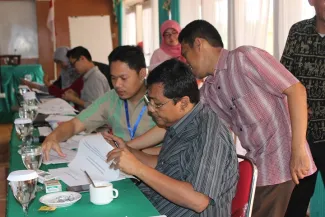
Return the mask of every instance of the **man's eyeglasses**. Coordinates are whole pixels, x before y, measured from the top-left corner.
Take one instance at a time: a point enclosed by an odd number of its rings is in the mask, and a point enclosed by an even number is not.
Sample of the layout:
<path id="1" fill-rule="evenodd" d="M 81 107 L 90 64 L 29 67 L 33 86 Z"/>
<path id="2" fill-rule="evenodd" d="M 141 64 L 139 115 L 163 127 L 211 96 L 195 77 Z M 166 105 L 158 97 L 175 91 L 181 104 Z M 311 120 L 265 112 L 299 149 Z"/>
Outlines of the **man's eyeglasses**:
<path id="1" fill-rule="evenodd" d="M 76 63 L 81 59 L 80 58 L 76 59 L 74 62 L 70 62 L 71 66 L 74 67 L 75 67 Z"/>
<path id="2" fill-rule="evenodd" d="M 144 99 L 147 105 L 150 106 L 155 109 L 159 109 L 163 106 L 167 104 L 168 102 L 172 101 L 172 99 L 167 101 L 167 102 L 159 104 L 156 104 L 150 101 L 148 95 L 146 95 L 148 94 L 144 95 Z"/>

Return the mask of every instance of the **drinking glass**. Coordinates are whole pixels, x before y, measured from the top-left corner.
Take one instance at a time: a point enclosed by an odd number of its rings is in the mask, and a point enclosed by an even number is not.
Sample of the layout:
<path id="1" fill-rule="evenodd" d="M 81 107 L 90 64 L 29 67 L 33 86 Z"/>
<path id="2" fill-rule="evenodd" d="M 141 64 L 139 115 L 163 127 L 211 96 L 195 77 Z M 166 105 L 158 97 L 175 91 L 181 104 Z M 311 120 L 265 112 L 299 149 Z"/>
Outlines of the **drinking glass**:
<path id="1" fill-rule="evenodd" d="M 37 175 L 36 171 L 28 170 L 19 170 L 13 172 L 9 174 L 8 179 L 11 188 L 14 196 L 16 199 L 22 206 L 24 212 L 24 216 L 27 217 L 28 215 L 28 208 L 29 204 L 35 197 L 36 188 L 38 175 Z"/>
<path id="2" fill-rule="evenodd" d="M 22 149 L 21 150 L 21 155 L 23 163 L 27 169 L 37 171 L 40 167 L 42 163 L 42 150 L 41 146 L 31 145 L 20 148 Z"/>

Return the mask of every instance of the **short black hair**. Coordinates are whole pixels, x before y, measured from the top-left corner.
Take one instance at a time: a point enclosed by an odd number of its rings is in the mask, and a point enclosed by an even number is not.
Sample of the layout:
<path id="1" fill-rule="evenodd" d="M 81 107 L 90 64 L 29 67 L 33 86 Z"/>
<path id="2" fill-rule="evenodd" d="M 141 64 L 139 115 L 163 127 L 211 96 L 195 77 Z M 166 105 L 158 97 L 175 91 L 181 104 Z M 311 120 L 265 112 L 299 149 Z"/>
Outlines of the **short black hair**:
<path id="1" fill-rule="evenodd" d="M 190 102 L 196 104 L 200 101 L 200 95 L 196 79 L 192 73 L 190 68 L 184 63 L 176 59 L 171 59 L 164 62 L 151 71 L 147 79 L 147 86 L 149 87 L 156 83 L 162 83 L 164 87 L 164 96 L 170 99 L 173 99 L 175 103 L 179 101 L 182 97 L 187 96 L 190 98 Z"/>
<path id="2" fill-rule="evenodd" d="M 126 63 L 129 67 L 129 68 L 134 70 L 139 73 L 141 69 L 146 68 L 146 64 L 144 55 L 143 52 L 138 48 L 139 47 L 126 45 L 127 46 L 119 46 L 114 49 L 110 54 L 108 57 L 109 65 L 113 64 L 112 63 L 112 62 L 119 61 Z"/>
<path id="3" fill-rule="evenodd" d="M 208 22 L 204 20 L 195 20 L 190 23 L 183 28 L 178 37 L 179 42 L 189 44 L 190 47 L 193 47 L 193 45 L 195 38 L 202 38 L 208 41 L 209 44 L 214 47 L 223 47 L 224 46 L 220 35 L 216 28 L 211 24 Z"/>
<path id="4" fill-rule="evenodd" d="M 72 49 L 67 52 L 67 57 L 70 58 L 78 59 L 82 56 L 84 56 L 88 61 L 92 61 L 92 58 L 90 52 L 85 48 L 81 46 L 77 46 L 79 47 L 76 47 Z"/>

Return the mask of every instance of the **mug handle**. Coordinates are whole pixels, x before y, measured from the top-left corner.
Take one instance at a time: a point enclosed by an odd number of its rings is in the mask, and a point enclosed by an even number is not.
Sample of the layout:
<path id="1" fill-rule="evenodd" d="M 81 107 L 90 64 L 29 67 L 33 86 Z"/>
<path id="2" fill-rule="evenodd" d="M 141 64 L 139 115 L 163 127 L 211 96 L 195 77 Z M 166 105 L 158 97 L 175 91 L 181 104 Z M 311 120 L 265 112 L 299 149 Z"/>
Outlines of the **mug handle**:
<path id="1" fill-rule="evenodd" d="M 114 199 L 118 197 L 118 190 L 117 189 L 113 189 L 113 193 L 114 191 L 113 196 Z M 114 194 L 115 192 L 115 196 Z"/>

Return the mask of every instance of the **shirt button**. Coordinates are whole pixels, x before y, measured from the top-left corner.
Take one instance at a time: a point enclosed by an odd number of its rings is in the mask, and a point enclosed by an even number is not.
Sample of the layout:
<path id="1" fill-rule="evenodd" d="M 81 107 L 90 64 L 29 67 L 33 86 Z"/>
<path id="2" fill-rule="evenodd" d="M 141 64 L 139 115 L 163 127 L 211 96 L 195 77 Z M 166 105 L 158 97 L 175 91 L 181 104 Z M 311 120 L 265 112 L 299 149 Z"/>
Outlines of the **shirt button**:
<path id="1" fill-rule="evenodd" d="M 243 131 L 241 127 L 240 130 L 241 131 Z"/>
<path id="2" fill-rule="evenodd" d="M 230 107 L 230 111 L 231 110 L 234 108 Z"/>
<path id="3" fill-rule="evenodd" d="M 216 87 L 219 89 L 220 89 L 220 86 Z"/>

